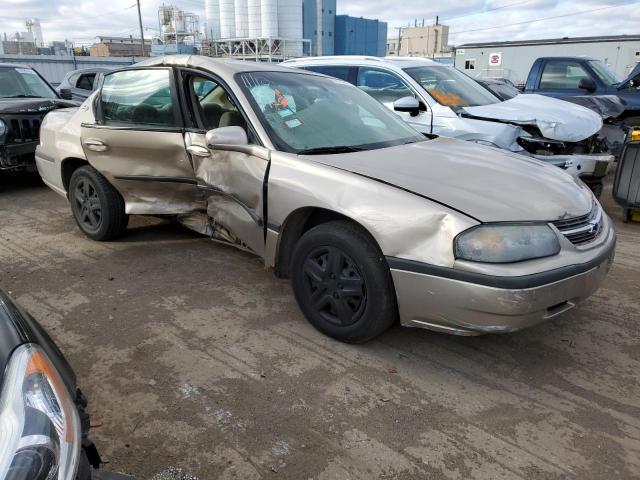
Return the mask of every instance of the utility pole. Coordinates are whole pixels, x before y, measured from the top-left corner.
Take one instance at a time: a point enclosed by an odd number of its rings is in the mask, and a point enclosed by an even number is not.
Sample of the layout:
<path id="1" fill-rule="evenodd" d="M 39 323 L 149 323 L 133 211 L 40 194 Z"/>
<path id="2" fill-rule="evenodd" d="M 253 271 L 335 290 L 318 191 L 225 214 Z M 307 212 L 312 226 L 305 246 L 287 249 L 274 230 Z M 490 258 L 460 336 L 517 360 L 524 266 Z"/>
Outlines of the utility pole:
<path id="1" fill-rule="evenodd" d="M 141 47 L 142 57 L 145 57 L 145 44 L 143 27 L 141 13 L 140 4 L 140 0 L 137 0 L 137 9 L 138 13 L 139 23 L 141 38 Z"/>
<path id="2" fill-rule="evenodd" d="M 397 45 L 396 56 L 399 57 L 400 55 L 401 46 L 402 34 L 403 27 L 395 27 L 398 31 L 398 40 Z"/>

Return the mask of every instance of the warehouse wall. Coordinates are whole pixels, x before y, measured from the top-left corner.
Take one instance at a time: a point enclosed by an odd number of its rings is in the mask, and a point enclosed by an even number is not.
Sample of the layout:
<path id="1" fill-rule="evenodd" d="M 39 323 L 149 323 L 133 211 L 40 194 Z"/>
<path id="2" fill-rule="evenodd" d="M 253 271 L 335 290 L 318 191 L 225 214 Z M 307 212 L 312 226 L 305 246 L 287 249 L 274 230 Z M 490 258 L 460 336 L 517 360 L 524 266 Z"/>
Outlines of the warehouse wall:
<path id="1" fill-rule="evenodd" d="M 549 56 L 588 56 L 602 61 L 609 66 L 621 77 L 626 77 L 629 71 L 640 58 L 640 41 L 618 41 L 614 42 L 599 42 L 556 44 L 509 46 L 493 46 L 477 48 L 470 48 L 463 46 L 457 48 L 454 57 L 455 67 L 474 77 L 504 77 L 516 82 L 525 82 L 531 67 L 537 58 Z M 489 66 L 489 56 L 493 53 L 502 53 L 502 62 L 500 66 Z M 475 69 L 464 69 L 468 61 L 475 61 Z"/>
<path id="2" fill-rule="evenodd" d="M 57 84 L 61 82 L 67 72 L 78 69 L 96 67 L 119 68 L 126 67 L 143 60 L 145 58 L 133 57 L 102 57 L 80 56 L 76 57 L 47 55 L 11 55 L 5 54 L 0 56 L 0 62 L 27 64 L 39 72 L 45 79 L 51 83 Z"/>

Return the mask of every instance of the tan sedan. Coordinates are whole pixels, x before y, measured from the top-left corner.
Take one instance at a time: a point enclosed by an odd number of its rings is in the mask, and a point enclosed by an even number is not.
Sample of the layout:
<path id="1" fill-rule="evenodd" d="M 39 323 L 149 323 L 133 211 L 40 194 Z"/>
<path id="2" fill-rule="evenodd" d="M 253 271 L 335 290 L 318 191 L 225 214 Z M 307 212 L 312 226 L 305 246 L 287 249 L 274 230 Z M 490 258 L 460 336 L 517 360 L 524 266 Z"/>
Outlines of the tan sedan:
<path id="1" fill-rule="evenodd" d="M 194 230 L 259 255 L 278 276 L 290 276 L 298 304 L 311 323 L 325 333 L 348 342 L 363 342 L 381 333 L 399 319 L 403 325 L 465 335 L 517 330 L 555 317 L 593 293 L 603 281 L 614 255 L 615 237 L 611 222 L 586 186 L 554 167 L 492 148 L 446 138 L 428 138 L 418 133 L 366 94 L 344 82 L 308 72 L 264 64 L 218 60 L 194 56 L 174 56 L 150 60 L 106 75 L 101 88 L 79 108 L 53 112 L 45 118 L 37 158 L 38 170 L 49 187 L 68 198 L 80 230 L 95 240 L 110 240 L 125 233 L 129 214 L 171 215 Z"/>

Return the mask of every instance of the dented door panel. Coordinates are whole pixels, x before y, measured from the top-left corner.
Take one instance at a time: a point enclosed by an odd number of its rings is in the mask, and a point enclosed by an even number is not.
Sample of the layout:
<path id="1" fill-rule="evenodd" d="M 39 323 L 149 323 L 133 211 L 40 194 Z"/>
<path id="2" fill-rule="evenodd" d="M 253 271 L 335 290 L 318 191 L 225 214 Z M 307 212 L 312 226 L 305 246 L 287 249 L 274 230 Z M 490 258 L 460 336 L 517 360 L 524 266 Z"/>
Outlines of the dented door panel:
<path id="1" fill-rule="evenodd" d="M 84 125 L 82 129 L 82 145 L 89 163 L 108 179 L 121 194 L 125 201 L 126 212 L 130 214 L 180 214 L 192 212 L 204 208 L 203 197 L 196 185 L 193 167 L 190 159 L 186 152 L 182 133 L 176 132 L 107 128 L 97 128 Z M 100 142 L 105 148 L 101 151 L 96 151 L 94 142 Z"/>
<path id="2" fill-rule="evenodd" d="M 264 254 L 264 214 L 263 189 L 269 163 L 267 150 L 257 146 L 248 146 L 241 151 L 233 151 L 209 149 L 210 156 L 191 155 L 197 184 L 204 197 L 205 204 L 215 238 L 232 243 L 240 247 L 248 249 L 261 256 Z M 191 146 L 206 147 L 205 134 L 189 132 L 184 135 L 187 148 Z"/>

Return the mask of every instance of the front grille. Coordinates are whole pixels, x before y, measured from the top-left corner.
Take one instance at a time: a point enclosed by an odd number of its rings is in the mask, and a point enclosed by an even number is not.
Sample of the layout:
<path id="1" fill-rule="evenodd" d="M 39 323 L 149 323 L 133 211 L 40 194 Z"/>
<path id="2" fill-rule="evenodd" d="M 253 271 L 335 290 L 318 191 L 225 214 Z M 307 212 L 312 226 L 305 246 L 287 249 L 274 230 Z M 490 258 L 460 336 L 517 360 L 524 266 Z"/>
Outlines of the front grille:
<path id="1" fill-rule="evenodd" d="M 7 143 L 12 144 L 17 144 L 36 141 L 39 139 L 40 126 L 44 115 L 13 115 L 11 116 L 1 116 L 2 119 L 8 128 Z"/>
<path id="2" fill-rule="evenodd" d="M 602 210 L 598 205 L 594 205 L 594 207 L 590 213 L 582 216 L 559 220 L 552 222 L 559 231 L 569 240 L 576 245 L 582 245 L 593 241 L 598 235 L 602 228 Z"/>

